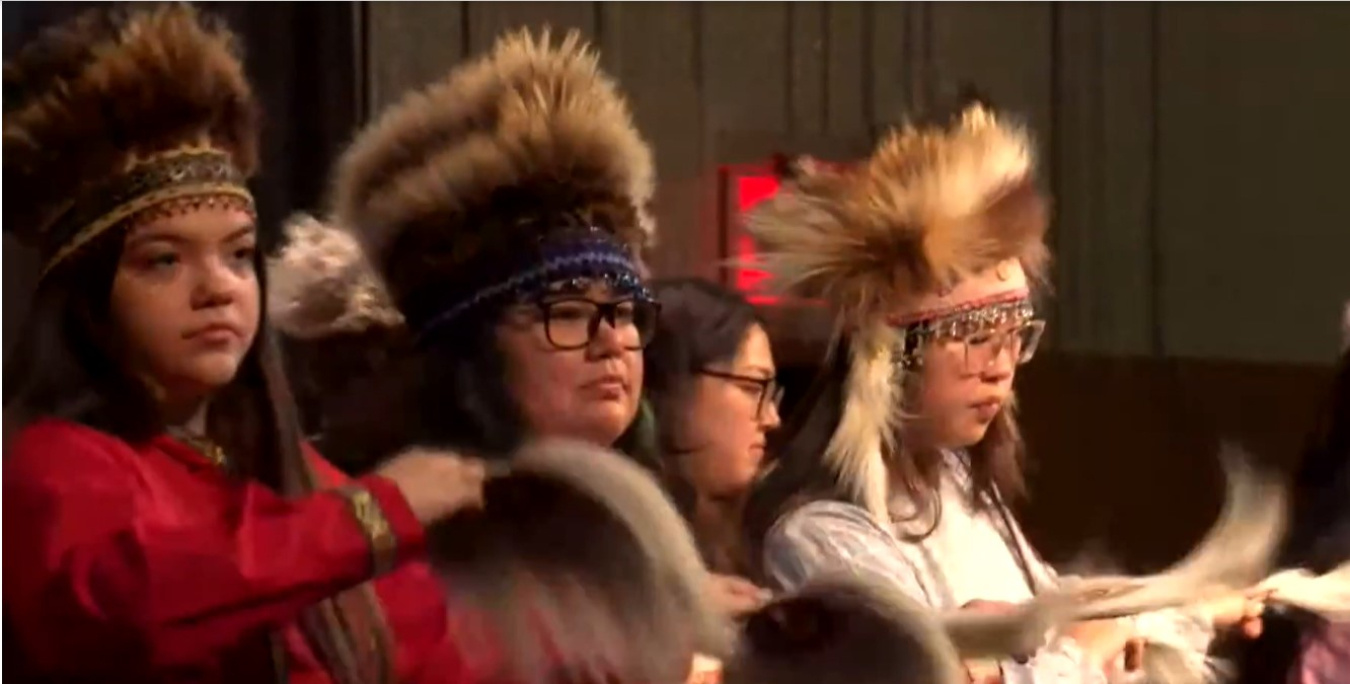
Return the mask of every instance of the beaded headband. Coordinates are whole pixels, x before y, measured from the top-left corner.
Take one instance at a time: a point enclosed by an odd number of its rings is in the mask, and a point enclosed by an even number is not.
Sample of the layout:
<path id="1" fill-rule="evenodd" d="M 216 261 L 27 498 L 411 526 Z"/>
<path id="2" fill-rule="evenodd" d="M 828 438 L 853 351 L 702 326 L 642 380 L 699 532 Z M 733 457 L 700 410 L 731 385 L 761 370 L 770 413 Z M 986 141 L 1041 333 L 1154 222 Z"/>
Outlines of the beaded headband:
<path id="1" fill-rule="evenodd" d="M 580 230 L 570 230 L 546 236 L 538 243 L 538 250 L 517 267 L 508 271 L 505 277 L 474 289 L 464 296 L 453 298 L 446 309 L 419 326 L 419 338 L 424 338 L 472 311 L 504 302 L 530 300 L 538 297 L 562 282 L 565 286 L 582 287 L 584 281 L 597 282 L 608 286 L 616 295 L 649 301 L 653 299 L 628 248 L 611 233 L 594 225 Z"/>
<path id="2" fill-rule="evenodd" d="M 73 200 L 39 232 L 46 252 L 52 255 L 45 260 L 41 276 L 45 277 L 53 268 L 106 230 L 166 202 L 191 198 L 222 197 L 237 200 L 250 214 L 254 213 L 254 201 L 242 173 L 235 167 L 229 154 L 211 147 L 187 146 L 156 154 L 133 163 L 128 170 L 92 187 Z"/>
<path id="3" fill-rule="evenodd" d="M 905 369 L 917 368 L 922 362 L 924 343 L 930 340 L 957 339 L 1012 324 L 1024 324 L 1035 318 L 1035 309 L 1031 302 L 1029 291 L 1023 289 L 1008 292 L 964 304 L 958 307 L 919 318 L 910 318 L 893 324 L 899 333 L 897 362 Z"/>

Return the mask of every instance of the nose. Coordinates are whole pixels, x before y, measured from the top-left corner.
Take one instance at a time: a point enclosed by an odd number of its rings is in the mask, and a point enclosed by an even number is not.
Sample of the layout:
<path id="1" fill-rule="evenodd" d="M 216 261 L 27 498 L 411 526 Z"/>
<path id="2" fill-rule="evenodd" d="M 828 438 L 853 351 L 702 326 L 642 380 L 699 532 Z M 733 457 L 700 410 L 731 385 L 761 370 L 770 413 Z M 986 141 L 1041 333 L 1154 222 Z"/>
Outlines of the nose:
<path id="1" fill-rule="evenodd" d="M 595 331 L 587 348 L 587 355 L 591 358 L 603 359 L 621 355 L 625 349 L 622 337 L 612 317 L 599 316 L 595 323 Z"/>
<path id="2" fill-rule="evenodd" d="M 997 347 L 989 361 L 981 371 L 981 378 L 991 382 L 996 382 L 1004 380 L 1011 376 L 1016 368 L 1019 351 L 1014 343 L 1011 335 L 1005 335 L 996 341 Z"/>
<path id="3" fill-rule="evenodd" d="M 193 307 L 198 309 L 224 306 L 233 302 L 239 286 L 240 274 L 219 259 L 206 259 L 196 269 L 196 278 L 194 284 L 192 302 Z"/>
<path id="4" fill-rule="evenodd" d="M 781 424 L 781 416 L 777 405 L 773 402 L 767 402 L 761 411 L 760 424 L 763 430 L 767 432 L 777 429 Z"/>

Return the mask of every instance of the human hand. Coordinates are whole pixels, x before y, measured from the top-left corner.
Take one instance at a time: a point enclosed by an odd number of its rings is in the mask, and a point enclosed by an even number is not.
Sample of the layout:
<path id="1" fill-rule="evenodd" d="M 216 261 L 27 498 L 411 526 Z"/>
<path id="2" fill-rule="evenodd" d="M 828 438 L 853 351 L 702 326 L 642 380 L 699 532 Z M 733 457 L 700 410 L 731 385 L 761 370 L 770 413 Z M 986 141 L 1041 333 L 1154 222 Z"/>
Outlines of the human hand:
<path id="1" fill-rule="evenodd" d="M 1269 597 L 1269 592 L 1242 592 L 1230 594 L 1202 603 L 1200 607 L 1209 618 L 1214 631 L 1234 631 L 1249 639 L 1256 639 L 1261 635 L 1263 628 L 1263 616 L 1266 601 Z"/>
<path id="2" fill-rule="evenodd" d="M 1145 641 L 1137 635 L 1132 624 L 1123 620 L 1094 620 L 1076 623 L 1065 630 L 1065 636 L 1069 637 L 1082 649 L 1091 665 L 1103 671 L 1109 671 L 1117 657 L 1123 656 L 1124 671 L 1133 671 L 1140 668 Z"/>
<path id="3" fill-rule="evenodd" d="M 763 606 L 770 599 L 770 592 L 740 577 L 713 573 L 709 576 L 708 591 L 714 603 L 720 607 L 723 612 L 734 617 L 740 617 L 756 610 Z"/>
<path id="4" fill-rule="evenodd" d="M 487 470 L 481 460 L 461 457 L 449 451 L 414 448 L 404 452 L 378 469 L 376 474 L 391 481 L 398 487 L 418 521 L 426 525 L 465 509 L 481 507 L 483 502 L 483 487 Z"/>
<path id="5" fill-rule="evenodd" d="M 997 661 L 983 660 L 963 662 L 967 684 L 1004 684 L 1003 672 Z"/>
<path id="6" fill-rule="evenodd" d="M 969 602 L 962 606 L 962 610 L 966 610 L 981 614 L 996 615 L 1005 615 L 1013 613 L 1019 610 L 1018 604 L 1001 601 L 994 601 L 978 599 Z"/>

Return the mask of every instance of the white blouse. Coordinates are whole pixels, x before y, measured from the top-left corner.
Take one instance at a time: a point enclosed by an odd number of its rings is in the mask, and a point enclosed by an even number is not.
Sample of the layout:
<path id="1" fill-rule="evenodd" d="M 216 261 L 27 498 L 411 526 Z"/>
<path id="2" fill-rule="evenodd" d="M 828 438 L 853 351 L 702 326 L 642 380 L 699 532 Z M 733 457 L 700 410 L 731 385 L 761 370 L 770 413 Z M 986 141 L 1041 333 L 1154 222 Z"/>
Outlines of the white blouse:
<path id="1" fill-rule="evenodd" d="M 772 527 L 764 542 L 765 568 L 771 582 L 781 591 L 797 588 L 818 574 L 831 571 L 865 569 L 894 581 L 909 597 L 937 610 L 954 610 L 974 600 L 1020 603 L 1031 599 L 1035 591 L 1058 583 L 1056 572 L 1036 555 L 1014 519 L 1000 503 L 978 508 L 974 504 L 968 462 L 964 454 L 949 454 L 940 489 L 942 514 L 931 534 L 920 541 L 905 540 L 904 532 L 920 533 L 933 521 L 902 522 L 884 526 L 860 506 L 834 501 L 814 501 L 787 514 Z M 1176 647 L 1188 654 L 1190 668 L 1209 682 L 1223 681 L 1217 662 L 1204 656 L 1213 635 L 1206 618 L 1172 610 L 1134 617 L 1138 631 L 1152 641 Z M 1002 663 L 1006 684 L 1103 684 L 1111 680 L 1085 661 L 1083 654 L 1071 640 L 1062 639 L 1037 652 L 1026 664 Z M 905 496 L 895 496 L 890 504 L 893 519 L 912 517 L 913 503 Z"/>

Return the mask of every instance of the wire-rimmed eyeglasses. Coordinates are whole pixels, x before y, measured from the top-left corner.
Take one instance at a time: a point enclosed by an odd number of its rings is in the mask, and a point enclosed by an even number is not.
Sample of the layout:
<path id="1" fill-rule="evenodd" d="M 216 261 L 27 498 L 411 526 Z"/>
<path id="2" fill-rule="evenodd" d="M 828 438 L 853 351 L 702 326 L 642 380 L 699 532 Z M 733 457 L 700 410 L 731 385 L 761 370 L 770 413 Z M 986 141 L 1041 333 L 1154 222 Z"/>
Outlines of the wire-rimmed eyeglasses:
<path id="1" fill-rule="evenodd" d="M 906 338 L 904 358 L 905 367 L 916 368 L 922 365 L 925 342 L 930 340 L 961 355 L 962 369 L 967 373 L 980 373 L 991 367 L 1005 351 L 1009 351 L 1015 366 L 1025 364 L 1034 357 L 1045 327 L 1045 321 L 1038 319 L 1031 319 L 1007 325 L 980 329 L 961 335 L 922 333 Z"/>

